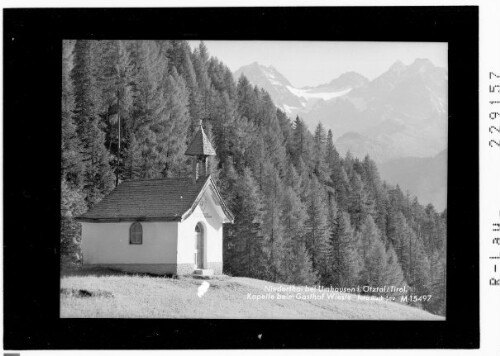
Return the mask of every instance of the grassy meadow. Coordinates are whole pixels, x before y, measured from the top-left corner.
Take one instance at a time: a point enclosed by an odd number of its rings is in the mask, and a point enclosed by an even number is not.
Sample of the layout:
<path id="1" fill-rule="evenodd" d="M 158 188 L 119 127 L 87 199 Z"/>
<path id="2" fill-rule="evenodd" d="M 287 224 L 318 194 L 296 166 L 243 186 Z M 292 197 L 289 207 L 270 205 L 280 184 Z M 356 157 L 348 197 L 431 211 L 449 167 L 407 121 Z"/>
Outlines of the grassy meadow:
<path id="1" fill-rule="evenodd" d="M 406 320 L 445 320 L 420 309 L 393 302 L 366 300 L 359 300 L 355 294 L 335 293 L 334 299 L 321 298 L 322 291 L 303 293 L 308 299 L 298 299 L 295 292 L 284 292 L 280 295 L 289 294 L 292 298 L 277 300 L 277 292 L 269 292 L 266 288 L 271 286 L 278 287 L 279 284 L 248 278 L 223 276 L 215 277 L 206 281 L 189 277 L 170 278 L 161 276 L 139 275 L 130 275 L 98 268 L 64 270 L 61 275 L 61 288 L 60 311 L 62 318 L 175 318 L 252 319 L 330 319 L 379 320 L 383 319 Z M 198 289 L 203 282 L 209 282 L 209 287 L 202 296 L 198 296 Z M 276 298 L 270 299 L 270 294 Z M 259 294 L 261 299 L 256 299 Z"/>

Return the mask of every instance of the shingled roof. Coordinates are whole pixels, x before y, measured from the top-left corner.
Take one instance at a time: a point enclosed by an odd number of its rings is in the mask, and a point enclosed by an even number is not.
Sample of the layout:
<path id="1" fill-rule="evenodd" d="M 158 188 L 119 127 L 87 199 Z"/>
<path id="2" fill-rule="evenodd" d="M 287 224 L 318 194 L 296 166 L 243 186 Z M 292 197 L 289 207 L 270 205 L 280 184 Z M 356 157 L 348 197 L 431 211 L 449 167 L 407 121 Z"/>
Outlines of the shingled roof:
<path id="1" fill-rule="evenodd" d="M 229 221 L 233 221 L 233 215 L 227 208 L 210 176 L 203 178 L 194 183 L 191 179 L 181 178 L 172 178 L 145 180 L 138 180 L 124 181 L 90 210 L 77 218 L 77 221 L 142 221 L 180 221 L 193 211 L 206 188 L 211 185 L 219 200 L 221 206 Z"/>
<path id="2" fill-rule="evenodd" d="M 189 155 L 194 156 L 203 155 L 207 156 L 212 155 L 217 155 L 213 147 L 205 134 L 200 119 L 200 124 L 199 129 L 190 144 L 185 153 L 185 155 Z"/>

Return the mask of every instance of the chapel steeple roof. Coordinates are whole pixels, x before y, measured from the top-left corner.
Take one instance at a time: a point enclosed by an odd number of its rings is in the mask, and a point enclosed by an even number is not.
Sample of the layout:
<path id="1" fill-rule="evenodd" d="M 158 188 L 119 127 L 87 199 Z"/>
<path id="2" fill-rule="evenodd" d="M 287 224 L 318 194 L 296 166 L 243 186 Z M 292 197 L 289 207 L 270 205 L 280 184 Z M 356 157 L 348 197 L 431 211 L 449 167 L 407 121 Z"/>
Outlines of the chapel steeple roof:
<path id="1" fill-rule="evenodd" d="M 193 139 L 190 144 L 185 153 L 185 155 L 194 156 L 209 156 L 216 155 L 216 153 L 208 138 L 204 132 L 202 124 L 202 120 L 200 120 L 199 128 Z"/>

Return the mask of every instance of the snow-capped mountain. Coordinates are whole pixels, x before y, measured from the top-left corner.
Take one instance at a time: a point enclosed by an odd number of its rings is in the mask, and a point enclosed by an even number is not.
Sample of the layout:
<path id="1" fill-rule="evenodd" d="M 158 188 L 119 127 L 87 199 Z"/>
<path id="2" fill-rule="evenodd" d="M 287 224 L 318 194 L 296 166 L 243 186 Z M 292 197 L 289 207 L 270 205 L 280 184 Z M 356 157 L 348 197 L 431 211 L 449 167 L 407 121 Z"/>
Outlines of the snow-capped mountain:
<path id="1" fill-rule="evenodd" d="M 256 85 L 266 90 L 270 95 L 276 105 L 290 115 L 299 114 L 309 110 L 320 101 L 327 101 L 346 94 L 354 88 L 363 86 L 368 80 L 360 74 L 353 72 L 346 73 L 328 83 L 313 87 L 296 88 L 287 79 L 272 66 L 265 66 L 255 62 L 237 70 L 234 75 L 237 80 L 242 74 L 246 76 L 252 84 Z"/>
<path id="2" fill-rule="evenodd" d="M 285 111 L 293 119 L 297 114 L 303 119 L 312 131 L 320 121 L 326 129 L 332 130 L 338 151 L 344 156 L 349 150 L 353 156 L 362 158 L 367 154 L 380 164 L 394 162 L 400 159 L 407 159 L 409 167 L 418 162 L 418 158 L 432 158 L 447 148 L 447 125 L 448 115 L 447 94 L 448 80 L 447 71 L 443 68 L 434 66 L 428 59 L 416 59 L 413 63 L 406 65 L 400 61 L 395 62 L 387 71 L 371 81 L 357 73 L 351 72 L 345 73 L 327 83 L 312 87 L 296 88 L 272 66 L 268 67 L 255 63 L 243 67 L 234 73 L 237 79 L 243 73 L 251 83 L 265 89 L 278 107 Z M 443 207 L 443 199 L 446 195 L 446 187 L 441 187 L 442 191 L 422 194 L 414 191 L 424 204 L 428 198 L 433 203 L 433 196 L 440 198 L 434 202 L 439 206 Z M 427 187 L 421 175 L 411 174 L 404 185 L 408 187 Z M 381 170 L 382 178 L 393 181 L 394 176 L 390 168 Z M 435 170 L 431 174 L 439 175 L 438 180 L 447 179 L 439 171 Z"/>
<path id="3" fill-rule="evenodd" d="M 337 147 L 341 153 L 350 150 L 354 156 L 363 156 L 369 153 L 377 162 L 383 162 L 401 157 L 433 157 L 447 147 L 447 73 L 445 69 L 434 66 L 428 59 L 419 59 L 407 66 L 398 61 L 386 72 L 363 87 L 353 91 L 341 100 L 328 102 L 324 107 L 318 108 L 306 114 L 310 120 L 328 122 L 328 126 L 337 131 Z M 350 131 L 359 135 L 349 135 Z"/>
<path id="4" fill-rule="evenodd" d="M 234 73 L 237 79 L 242 73 L 254 84 L 268 91 L 275 104 L 292 117 L 298 115 L 303 118 L 311 130 L 321 121 L 325 128 L 332 129 L 339 151 L 345 154 L 349 149 L 353 155 L 361 157 L 368 154 L 379 163 L 405 156 L 418 157 L 434 156 L 447 147 L 447 73 L 445 69 L 435 66 L 427 59 L 417 59 L 410 66 L 397 61 L 383 74 L 371 81 L 356 72 L 345 73 L 327 83 L 313 87 L 296 88 L 280 73 L 272 66 L 268 67 L 255 63 L 243 67 Z"/>
<path id="5" fill-rule="evenodd" d="M 303 89 L 307 89 L 314 93 L 317 92 L 340 92 L 346 90 L 365 86 L 369 81 L 367 78 L 356 72 L 347 72 L 332 80 L 328 83 L 319 85 L 315 87 L 306 87 Z"/>
<path id="6" fill-rule="evenodd" d="M 289 107 L 301 107 L 302 103 L 301 98 L 292 93 L 288 88 L 292 86 L 288 80 L 272 66 L 267 67 L 255 62 L 246 66 L 242 67 L 234 73 L 234 76 L 237 80 L 242 74 L 245 75 L 252 84 L 264 89 L 269 93 L 275 104 L 280 108 L 284 110 Z"/>

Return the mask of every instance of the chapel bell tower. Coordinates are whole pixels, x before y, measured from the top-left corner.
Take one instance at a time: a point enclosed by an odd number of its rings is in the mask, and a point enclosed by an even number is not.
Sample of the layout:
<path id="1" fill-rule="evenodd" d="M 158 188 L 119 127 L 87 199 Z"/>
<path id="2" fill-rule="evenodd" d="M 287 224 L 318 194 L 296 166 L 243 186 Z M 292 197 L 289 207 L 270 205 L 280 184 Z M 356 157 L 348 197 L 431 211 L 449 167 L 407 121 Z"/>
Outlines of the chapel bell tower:
<path id="1" fill-rule="evenodd" d="M 199 123 L 199 128 L 193 139 L 186 150 L 185 155 L 193 156 L 192 161 L 193 177 L 195 182 L 200 178 L 206 177 L 209 173 L 209 169 L 207 159 L 208 156 L 215 156 L 216 152 L 204 132 L 202 124 L 202 119 Z"/>

